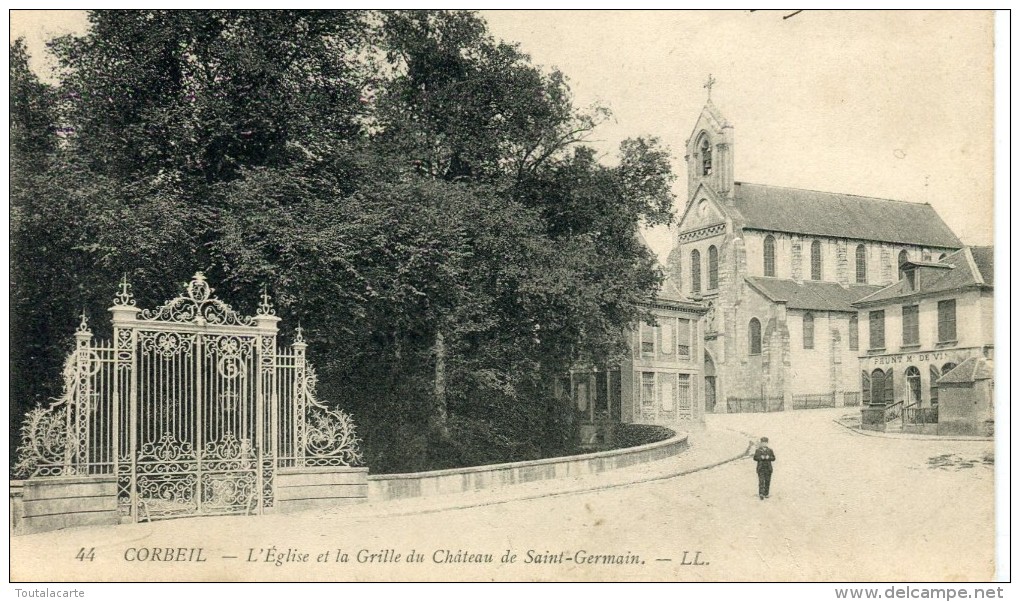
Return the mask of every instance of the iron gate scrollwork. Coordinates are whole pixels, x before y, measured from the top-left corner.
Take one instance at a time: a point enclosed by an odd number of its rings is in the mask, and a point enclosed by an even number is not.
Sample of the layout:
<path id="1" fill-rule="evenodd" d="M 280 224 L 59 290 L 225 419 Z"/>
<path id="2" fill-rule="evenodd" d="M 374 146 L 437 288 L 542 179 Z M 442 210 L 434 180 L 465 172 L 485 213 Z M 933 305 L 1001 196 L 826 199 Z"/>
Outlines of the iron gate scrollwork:
<path id="1" fill-rule="evenodd" d="M 199 271 L 181 295 L 152 310 L 138 310 L 125 278 L 111 308 L 113 341 L 94 341 L 84 313 L 75 337 L 75 349 L 65 362 L 63 395 L 47 407 L 36 407 L 26 416 L 16 471 L 33 479 L 65 475 L 117 475 L 120 512 L 136 521 L 184 516 L 265 512 L 274 505 L 276 470 L 283 467 L 361 465 L 362 458 L 354 424 L 349 414 L 321 403 L 315 396 L 316 375 L 305 355 L 307 347 L 300 328 L 291 347 L 277 347 L 278 319 L 265 290 L 255 316 L 242 316 L 212 294 L 213 290 Z"/>

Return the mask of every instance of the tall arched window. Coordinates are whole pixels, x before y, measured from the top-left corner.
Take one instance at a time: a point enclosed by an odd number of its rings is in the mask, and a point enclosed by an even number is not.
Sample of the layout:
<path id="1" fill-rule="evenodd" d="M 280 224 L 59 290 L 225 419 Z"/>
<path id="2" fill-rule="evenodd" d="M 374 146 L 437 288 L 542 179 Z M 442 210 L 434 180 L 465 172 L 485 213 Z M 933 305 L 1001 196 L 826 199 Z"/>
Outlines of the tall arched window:
<path id="1" fill-rule="evenodd" d="M 859 330 L 858 315 L 852 315 L 849 320 L 849 335 L 848 337 L 850 350 L 858 350 L 859 346 Z"/>
<path id="2" fill-rule="evenodd" d="M 810 250 L 811 272 L 811 280 L 822 280 L 822 254 L 820 241 L 814 240 L 811 244 Z"/>
<path id="3" fill-rule="evenodd" d="M 712 174 L 712 152 L 711 145 L 707 136 L 703 136 L 700 143 L 701 165 L 702 167 L 701 172 L 704 177 Z"/>
<path id="4" fill-rule="evenodd" d="M 862 284 L 867 283 L 867 254 L 865 245 L 861 244 L 856 247 L 855 255 L 856 267 L 856 282 Z"/>
<path id="5" fill-rule="evenodd" d="M 902 279 L 904 276 L 903 264 L 908 261 L 908 254 L 906 250 L 901 250 L 898 255 L 897 265 L 898 267 L 898 279 Z"/>
<path id="6" fill-rule="evenodd" d="M 714 245 L 709 247 L 708 252 L 708 289 L 713 290 L 718 288 L 718 250 Z"/>
<path id="7" fill-rule="evenodd" d="M 776 258 L 775 239 L 772 235 L 768 235 L 764 240 L 764 276 L 769 277 L 776 277 Z"/>
<path id="8" fill-rule="evenodd" d="M 691 251 L 691 289 L 693 293 L 700 293 L 701 289 L 701 273 L 700 252 L 696 249 Z"/>
<path id="9" fill-rule="evenodd" d="M 813 314 L 809 312 L 804 314 L 803 319 L 803 345 L 804 349 L 813 349 L 814 345 L 814 321 Z"/>
<path id="10" fill-rule="evenodd" d="M 748 333 L 749 339 L 749 355 L 760 355 L 762 350 L 761 327 L 760 321 L 756 318 L 751 318 L 749 325 Z"/>
<path id="11" fill-rule="evenodd" d="M 911 366 L 905 371 L 906 387 L 906 396 L 907 404 L 913 404 L 921 401 L 921 375 L 918 368 Z"/>

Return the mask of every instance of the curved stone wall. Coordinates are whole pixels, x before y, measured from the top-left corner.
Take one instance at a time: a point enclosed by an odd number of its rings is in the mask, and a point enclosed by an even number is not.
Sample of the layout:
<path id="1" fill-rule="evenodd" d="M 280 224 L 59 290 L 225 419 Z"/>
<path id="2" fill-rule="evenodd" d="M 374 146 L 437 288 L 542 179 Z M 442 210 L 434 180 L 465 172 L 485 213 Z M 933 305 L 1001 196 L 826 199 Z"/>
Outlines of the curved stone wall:
<path id="1" fill-rule="evenodd" d="M 445 495 L 543 480 L 557 479 L 598 473 L 675 456 L 688 448 L 688 434 L 675 434 L 668 439 L 635 447 L 571 456 L 519 462 L 414 473 L 375 475 L 368 475 L 368 497 L 370 501 Z"/>

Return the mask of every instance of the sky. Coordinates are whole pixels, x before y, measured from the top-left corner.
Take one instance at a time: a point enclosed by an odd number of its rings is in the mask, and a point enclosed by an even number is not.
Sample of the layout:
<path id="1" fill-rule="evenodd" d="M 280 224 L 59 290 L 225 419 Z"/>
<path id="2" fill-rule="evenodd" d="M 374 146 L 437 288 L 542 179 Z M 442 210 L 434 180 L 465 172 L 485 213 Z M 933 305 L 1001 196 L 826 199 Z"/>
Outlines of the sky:
<path id="1" fill-rule="evenodd" d="M 805 11 L 784 20 L 789 11 L 482 11 L 495 37 L 517 43 L 539 65 L 560 70 L 568 76 L 577 106 L 605 105 L 614 117 L 597 129 L 590 141 L 611 163 L 621 140 L 637 136 L 656 136 L 673 151 L 678 212 L 686 199 L 684 147 L 707 96 L 704 84 L 710 73 L 715 80 L 711 100 L 734 128 L 735 178 L 742 181 L 929 203 L 966 244 L 993 244 L 993 18 L 990 12 L 851 12 Z M 11 11 L 11 39 L 24 35 L 34 56 L 42 57 L 44 40 L 62 33 L 84 31 L 87 24 L 81 11 Z M 645 237 L 662 260 L 669 254 L 672 233 L 663 227 L 648 230 Z"/>

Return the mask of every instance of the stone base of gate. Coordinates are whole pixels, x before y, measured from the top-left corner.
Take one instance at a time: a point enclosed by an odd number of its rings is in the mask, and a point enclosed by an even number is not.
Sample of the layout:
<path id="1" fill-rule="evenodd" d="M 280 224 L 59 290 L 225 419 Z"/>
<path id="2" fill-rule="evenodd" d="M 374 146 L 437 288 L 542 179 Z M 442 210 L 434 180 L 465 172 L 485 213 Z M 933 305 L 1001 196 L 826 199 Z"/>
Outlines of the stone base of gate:
<path id="1" fill-rule="evenodd" d="M 282 513 L 296 512 L 309 509 L 330 507 L 362 502 L 368 498 L 368 468 L 330 467 L 279 468 L 275 476 L 275 511 Z"/>
<path id="2" fill-rule="evenodd" d="M 114 525 L 120 523 L 117 501 L 117 481 L 115 476 L 67 476 L 30 479 L 19 482 L 20 500 L 15 504 L 15 482 L 11 483 L 11 525 L 14 534 L 28 534 L 72 527 L 96 525 Z"/>

